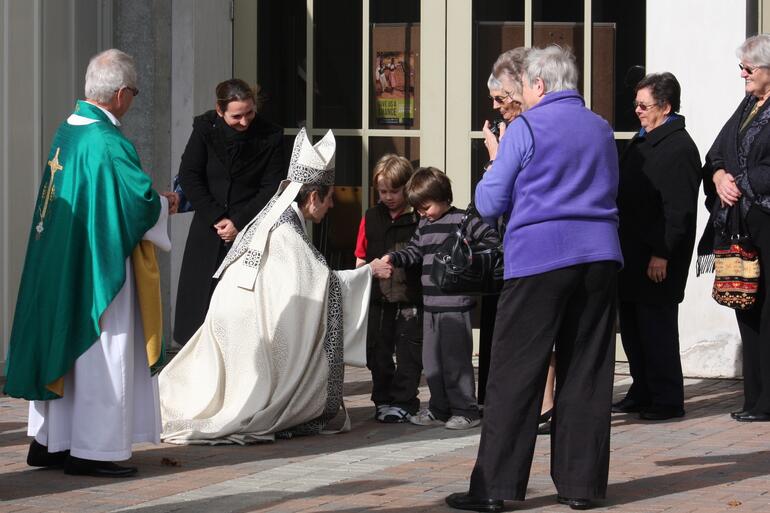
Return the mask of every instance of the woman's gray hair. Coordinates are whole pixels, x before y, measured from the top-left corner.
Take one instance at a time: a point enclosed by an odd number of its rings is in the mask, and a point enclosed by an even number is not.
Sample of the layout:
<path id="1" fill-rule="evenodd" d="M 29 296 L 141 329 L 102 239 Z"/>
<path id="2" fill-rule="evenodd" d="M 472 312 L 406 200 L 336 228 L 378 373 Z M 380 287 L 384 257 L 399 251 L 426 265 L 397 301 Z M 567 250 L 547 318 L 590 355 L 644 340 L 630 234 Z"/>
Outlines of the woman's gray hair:
<path id="1" fill-rule="evenodd" d="M 738 58 L 756 66 L 761 66 L 770 68 L 770 35 L 766 34 L 760 34 L 747 38 L 735 52 Z"/>
<path id="2" fill-rule="evenodd" d="M 575 58 L 571 51 L 554 45 L 543 48 L 534 48 L 529 52 L 525 61 L 525 71 L 528 82 L 531 86 L 534 79 L 539 78 L 543 81 L 545 93 L 577 89 L 578 71 Z"/>
<path id="3" fill-rule="evenodd" d="M 108 49 L 92 57 L 87 68 L 85 80 L 85 97 L 103 104 L 109 103 L 116 91 L 123 87 L 136 87 L 137 79 L 137 73 L 134 59 L 126 53 L 116 49 Z"/>
<path id="4" fill-rule="evenodd" d="M 524 70 L 524 62 L 531 49 L 523 47 L 518 47 L 500 54 L 492 68 L 492 73 L 488 82 L 489 89 L 493 89 L 490 84 L 493 76 L 499 86 L 497 89 L 503 90 L 504 88 L 500 80 L 503 76 L 512 82 L 514 87 L 514 91 L 506 91 L 512 94 L 517 93 L 521 94 L 522 84 L 522 74 Z"/>
<path id="5" fill-rule="evenodd" d="M 490 74 L 490 75 L 487 82 L 487 86 L 490 92 L 495 91 L 500 91 L 504 88 L 503 87 L 502 83 L 492 74 Z"/>

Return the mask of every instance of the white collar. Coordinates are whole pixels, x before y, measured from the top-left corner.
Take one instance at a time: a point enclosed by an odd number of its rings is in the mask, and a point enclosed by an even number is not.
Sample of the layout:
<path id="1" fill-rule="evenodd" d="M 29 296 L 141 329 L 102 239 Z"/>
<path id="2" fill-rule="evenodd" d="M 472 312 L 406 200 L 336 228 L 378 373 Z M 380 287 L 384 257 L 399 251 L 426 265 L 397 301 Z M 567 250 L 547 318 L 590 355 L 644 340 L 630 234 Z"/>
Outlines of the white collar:
<path id="1" fill-rule="evenodd" d="M 72 125 L 85 125 L 93 123 L 97 121 L 93 119 L 84 117 L 77 114 L 72 114 L 67 120 L 68 123 Z M 117 126 L 121 126 L 120 122 L 116 116 L 107 110 L 100 106 L 87 100 L 86 101 L 90 104 L 104 112 L 113 125 Z"/>

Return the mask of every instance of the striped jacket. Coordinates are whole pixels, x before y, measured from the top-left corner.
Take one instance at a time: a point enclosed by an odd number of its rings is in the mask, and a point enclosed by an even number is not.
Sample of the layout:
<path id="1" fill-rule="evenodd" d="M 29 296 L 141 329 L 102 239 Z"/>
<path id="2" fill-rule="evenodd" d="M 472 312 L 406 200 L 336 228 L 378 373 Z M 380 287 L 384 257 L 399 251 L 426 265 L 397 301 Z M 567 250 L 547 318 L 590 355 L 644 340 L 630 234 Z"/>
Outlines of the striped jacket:
<path id="1" fill-rule="evenodd" d="M 432 222 L 425 218 L 421 219 L 413 236 L 406 247 L 399 251 L 389 253 L 393 267 L 408 267 L 422 264 L 421 280 L 423 296 L 424 310 L 429 312 L 468 311 L 476 305 L 473 296 L 459 295 L 446 295 L 434 284 L 431 278 L 431 270 L 435 253 L 450 234 L 454 232 L 464 215 L 464 211 L 455 207 L 452 207 L 440 218 Z M 467 231 L 470 235 L 471 241 L 482 241 L 487 245 L 493 245 L 499 243 L 499 237 L 496 231 L 477 217 L 471 217 Z"/>

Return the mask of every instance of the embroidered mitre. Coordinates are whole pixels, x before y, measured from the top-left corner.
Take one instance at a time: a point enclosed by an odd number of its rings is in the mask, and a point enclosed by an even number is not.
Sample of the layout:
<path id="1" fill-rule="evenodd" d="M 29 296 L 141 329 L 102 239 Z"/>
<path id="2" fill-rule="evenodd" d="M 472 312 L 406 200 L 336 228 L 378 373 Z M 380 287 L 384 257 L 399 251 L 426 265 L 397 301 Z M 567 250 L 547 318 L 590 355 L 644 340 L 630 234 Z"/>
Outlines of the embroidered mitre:
<path id="1" fill-rule="evenodd" d="M 292 182 L 307 184 L 325 185 L 329 186 L 334 185 L 335 173 L 335 160 L 336 142 L 333 134 L 330 129 L 320 141 L 313 145 L 308 138 L 305 128 L 302 128 L 295 139 L 289 166 L 287 179 Z"/>

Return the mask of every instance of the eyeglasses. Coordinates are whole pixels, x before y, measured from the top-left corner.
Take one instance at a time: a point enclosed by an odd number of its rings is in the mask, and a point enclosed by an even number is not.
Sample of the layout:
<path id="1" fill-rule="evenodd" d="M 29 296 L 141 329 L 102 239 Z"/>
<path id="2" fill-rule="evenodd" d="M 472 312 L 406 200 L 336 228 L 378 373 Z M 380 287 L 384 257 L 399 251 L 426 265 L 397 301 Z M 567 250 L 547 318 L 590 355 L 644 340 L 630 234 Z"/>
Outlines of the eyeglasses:
<path id="1" fill-rule="evenodd" d="M 760 68 L 765 68 L 768 66 L 753 66 L 745 65 L 739 62 L 738 66 L 741 71 L 745 71 L 748 75 L 752 75 L 754 71 L 755 71 Z"/>
<path id="2" fill-rule="evenodd" d="M 130 91 L 134 97 L 138 96 L 140 92 L 138 88 L 128 86 L 124 86 L 120 88 L 113 91 L 118 92 L 122 89 L 126 89 Z"/>
<path id="3" fill-rule="evenodd" d="M 634 109 L 638 108 L 643 112 L 656 107 L 660 104 L 657 103 L 649 104 L 644 104 L 643 102 L 633 101 L 632 104 Z"/>
<path id="4" fill-rule="evenodd" d="M 508 103 L 508 100 L 513 101 L 514 101 L 511 96 L 512 93 L 505 91 L 505 96 L 496 96 L 490 95 L 488 96 L 490 100 L 492 100 L 497 103 L 502 104 Z M 518 103 L 520 102 L 515 102 Z"/>

